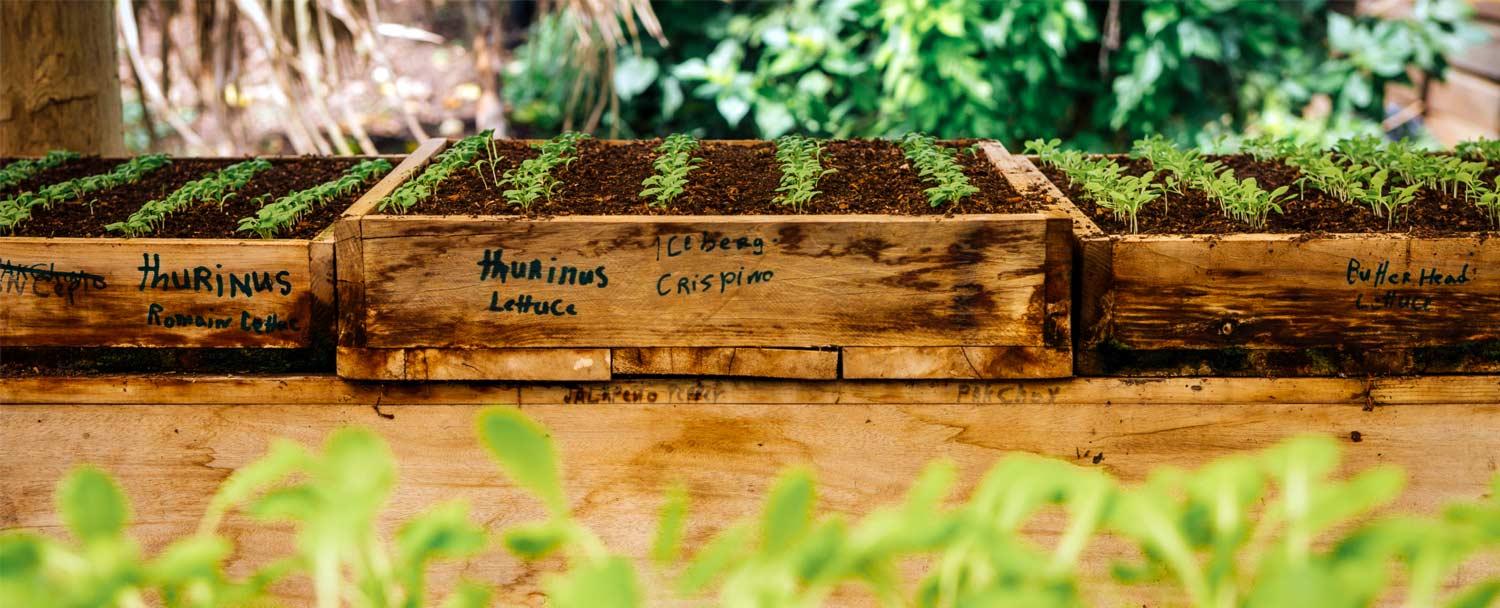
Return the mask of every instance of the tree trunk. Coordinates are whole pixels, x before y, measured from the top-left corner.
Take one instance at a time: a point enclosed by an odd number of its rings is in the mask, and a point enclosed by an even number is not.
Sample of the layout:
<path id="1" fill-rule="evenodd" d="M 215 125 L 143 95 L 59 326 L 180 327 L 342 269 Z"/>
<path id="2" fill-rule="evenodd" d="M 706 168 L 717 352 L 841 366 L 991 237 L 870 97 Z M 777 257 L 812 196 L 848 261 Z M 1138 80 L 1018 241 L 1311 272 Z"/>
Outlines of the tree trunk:
<path id="1" fill-rule="evenodd" d="M 98 0 L 81 2 L 0 0 L 0 156 L 39 155 L 51 149 L 65 149 L 88 154 L 124 156 L 121 87 L 118 72 L 114 3 Z"/>

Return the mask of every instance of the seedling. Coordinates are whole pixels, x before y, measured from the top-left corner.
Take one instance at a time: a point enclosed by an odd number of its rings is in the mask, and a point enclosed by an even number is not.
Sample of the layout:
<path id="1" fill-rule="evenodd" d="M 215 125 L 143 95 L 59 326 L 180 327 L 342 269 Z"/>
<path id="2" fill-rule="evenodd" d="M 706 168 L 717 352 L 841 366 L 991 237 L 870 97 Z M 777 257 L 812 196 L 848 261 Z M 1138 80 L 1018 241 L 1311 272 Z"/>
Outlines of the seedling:
<path id="1" fill-rule="evenodd" d="M 138 157 L 121 164 L 108 173 L 79 178 L 51 185 L 34 192 L 25 192 L 0 201 L 0 231 L 13 232 L 16 226 L 28 219 L 36 207 L 47 208 L 56 203 L 80 199 L 88 194 L 139 181 L 145 175 L 170 163 L 169 157 L 163 153 Z"/>
<path id="2" fill-rule="evenodd" d="M 1480 160 L 1488 163 L 1500 161 L 1500 139 L 1480 138 L 1480 139 L 1462 142 L 1455 146 L 1455 152 L 1459 157 Z"/>
<path id="3" fill-rule="evenodd" d="M 480 153 L 491 137 L 491 131 L 485 131 L 476 135 L 464 138 L 437 155 L 421 174 L 398 187 L 377 204 L 377 212 L 403 214 L 419 203 L 426 200 L 435 192 L 438 185 L 447 179 L 460 168 L 465 166 L 474 167 Z"/>
<path id="4" fill-rule="evenodd" d="M 674 134 L 666 138 L 655 150 L 657 156 L 653 162 L 654 174 L 642 181 L 643 190 L 638 194 L 643 198 L 651 197 L 650 206 L 666 209 L 672 201 L 684 192 L 688 174 L 703 160 L 692 156 L 692 152 L 699 148 L 700 142 L 689 134 Z"/>
<path id="5" fill-rule="evenodd" d="M 253 159 L 231 165 L 202 178 L 187 183 L 163 199 L 156 199 L 149 201 L 123 221 L 105 225 L 107 231 L 122 233 L 129 237 L 141 237 L 164 227 L 166 218 L 173 213 L 197 204 L 213 202 L 221 207 L 226 200 L 234 196 L 237 190 L 245 185 L 257 174 L 271 168 L 270 162 L 263 159 Z"/>
<path id="6" fill-rule="evenodd" d="M 236 231 L 254 233 L 263 238 L 269 239 L 292 228 L 300 218 L 310 211 L 326 204 L 330 201 L 353 193 L 363 186 L 377 180 L 393 168 L 385 159 L 364 160 L 348 170 L 340 178 L 289 194 L 259 208 L 255 216 L 242 218 Z"/>
<path id="7" fill-rule="evenodd" d="M 511 205 L 527 210 L 539 200 L 544 198 L 550 201 L 553 193 L 560 182 L 552 173 L 556 167 L 570 165 L 576 158 L 576 149 L 579 142 L 588 138 L 587 134 L 571 132 L 561 134 L 550 140 L 531 146 L 540 152 L 538 156 L 524 161 L 516 168 L 506 171 L 498 182 L 509 187 L 501 193 Z"/>
<path id="8" fill-rule="evenodd" d="M 1477 196 L 1475 202 L 1480 208 L 1489 218 L 1493 226 L 1500 228 L 1500 176 L 1497 176 L 1491 186 L 1482 190 Z"/>
<path id="9" fill-rule="evenodd" d="M 474 159 L 471 170 L 481 179 L 481 184 L 485 184 L 485 176 L 484 169 L 488 167 L 490 174 L 490 181 L 487 187 L 499 187 L 499 178 L 496 171 L 497 166 L 505 159 L 498 154 L 498 147 L 493 138 L 485 138 L 485 145 L 486 157 L 481 159 Z"/>
<path id="10" fill-rule="evenodd" d="M 40 159 L 24 159 L 13 162 L 0 169 L 0 189 L 10 188 L 34 176 L 42 171 L 60 166 L 66 162 L 80 158 L 77 153 L 61 150 L 52 150 Z"/>
<path id="11" fill-rule="evenodd" d="M 919 177 L 935 185 L 924 191 L 932 207 L 955 204 L 965 197 L 978 193 L 979 189 L 971 185 L 959 164 L 955 159 L 956 155 L 952 149 L 937 145 L 935 138 L 915 133 L 909 133 L 901 140 L 900 145 L 906 156 L 917 169 Z"/>
<path id="12" fill-rule="evenodd" d="M 821 163 L 822 144 L 814 139 L 792 135 L 780 137 L 776 143 L 776 157 L 781 166 L 782 175 L 775 202 L 793 207 L 798 213 L 820 192 L 816 188 L 821 177 L 837 171 L 831 168 L 824 169 Z"/>
<path id="13" fill-rule="evenodd" d="M 1126 175 L 1122 166 L 1105 157 L 1091 157 L 1080 152 L 1059 150 L 1060 140 L 1044 141 L 1040 139 L 1026 142 L 1025 151 L 1037 154 L 1042 162 L 1062 170 L 1071 183 L 1083 190 L 1085 196 L 1096 204 L 1111 211 L 1118 220 L 1128 220 L 1132 233 L 1138 233 L 1138 219 L 1140 212 L 1146 205 L 1162 196 L 1165 190 L 1156 184 L 1156 171 L 1139 176 Z M 1138 149 L 1148 146 L 1138 142 Z"/>

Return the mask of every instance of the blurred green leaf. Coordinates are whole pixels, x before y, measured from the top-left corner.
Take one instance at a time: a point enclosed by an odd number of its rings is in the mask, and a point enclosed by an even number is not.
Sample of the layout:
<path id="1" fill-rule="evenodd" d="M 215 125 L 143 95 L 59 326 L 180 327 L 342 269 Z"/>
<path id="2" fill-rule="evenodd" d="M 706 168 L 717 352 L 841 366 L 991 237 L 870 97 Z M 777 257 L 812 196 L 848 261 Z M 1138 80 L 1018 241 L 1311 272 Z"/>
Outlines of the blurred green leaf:
<path id="1" fill-rule="evenodd" d="M 491 407 L 479 414 L 478 431 L 480 438 L 508 475 L 519 485 L 536 495 L 554 517 L 565 517 L 568 510 L 561 484 L 556 455 L 550 438 L 541 426 L 514 408 Z"/>
<path id="2" fill-rule="evenodd" d="M 109 540 L 116 540 L 122 536 L 129 516 L 126 500 L 118 485 L 103 471 L 94 467 L 84 466 L 75 469 L 60 483 L 57 494 L 57 504 L 64 523 L 76 539 L 86 544 Z"/>

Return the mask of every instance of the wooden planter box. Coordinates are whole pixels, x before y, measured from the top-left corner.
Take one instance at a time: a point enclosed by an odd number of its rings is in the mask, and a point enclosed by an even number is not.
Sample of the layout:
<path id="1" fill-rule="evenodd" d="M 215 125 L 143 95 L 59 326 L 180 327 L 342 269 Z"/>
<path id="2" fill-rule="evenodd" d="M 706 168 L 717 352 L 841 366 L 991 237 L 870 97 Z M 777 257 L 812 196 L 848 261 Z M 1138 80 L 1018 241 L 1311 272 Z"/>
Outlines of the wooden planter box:
<path id="1" fill-rule="evenodd" d="M 375 216 L 374 205 L 398 184 L 390 179 L 366 194 L 338 223 L 339 374 L 347 378 L 391 380 L 604 380 L 616 375 L 711 375 L 801 378 L 1031 378 L 1071 376 L 1069 220 L 1064 212 L 938 217 L 845 216 L 575 216 L 536 220 L 512 216 Z M 398 180 L 414 174 L 451 142 L 437 140 L 426 143 L 391 175 Z M 1005 172 L 1019 169 L 1002 147 L 986 150 Z M 1014 178 L 1027 184 L 1044 178 L 1036 174 Z"/>
<path id="2" fill-rule="evenodd" d="M 298 348 L 331 341 L 333 324 L 334 235 L 331 225 L 313 239 L 57 238 L 0 236 L 0 347 L 81 347 Z"/>
<path id="3" fill-rule="evenodd" d="M 1488 352 L 1500 348 L 1500 246 L 1500 239 L 1476 235 L 1428 239 L 1404 234 L 1363 234 L 1108 235 L 1050 183 L 1051 195 L 1063 201 L 1074 221 L 1079 269 L 1077 371 L 1085 375 L 1285 374 L 1300 375 L 1494 371 L 1500 368 L 1500 358 Z"/>

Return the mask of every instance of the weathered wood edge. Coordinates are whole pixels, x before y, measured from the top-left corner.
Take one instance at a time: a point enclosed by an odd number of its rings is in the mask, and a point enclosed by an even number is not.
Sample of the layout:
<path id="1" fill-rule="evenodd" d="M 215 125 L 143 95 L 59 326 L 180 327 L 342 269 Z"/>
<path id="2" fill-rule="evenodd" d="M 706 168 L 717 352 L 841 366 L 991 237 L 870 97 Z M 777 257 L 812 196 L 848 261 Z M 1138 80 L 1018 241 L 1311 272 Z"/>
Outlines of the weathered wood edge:
<path id="1" fill-rule="evenodd" d="M 1072 378 L 1052 380 L 968 381 L 855 381 L 807 382 L 791 380 L 700 379 L 648 379 L 566 383 L 464 382 L 436 383 L 378 383 L 351 381 L 328 375 L 206 376 L 180 375 L 105 375 L 81 377 L 19 376 L 0 382 L 0 409 L 10 405 L 99 405 L 158 404 L 189 405 L 301 404 L 521 404 L 628 403 L 649 392 L 657 402 L 674 403 L 711 402 L 722 404 L 809 404 L 856 403 L 883 404 L 968 403 L 997 405 L 1031 403 L 1065 406 L 1070 404 L 1215 405 L 1269 403 L 1365 407 L 1461 403 L 1500 404 L 1500 375 L 1351 378 L 1233 378 L 1211 377 L 1137 378 Z"/>
<path id="2" fill-rule="evenodd" d="M 334 340 L 342 352 L 343 347 L 362 347 L 364 343 L 364 309 L 363 254 L 361 234 L 361 218 L 374 209 L 378 202 L 427 165 L 432 157 L 448 145 L 447 140 L 433 139 L 424 142 L 395 168 L 345 210 L 334 224 L 335 304 L 337 315 Z M 342 372 L 345 363 L 338 356 L 337 368 Z"/>
<path id="3" fill-rule="evenodd" d="M 1072 376 L 1073 361 L 1071 349 L 1048 346 L 932 346 L 928 347 L 842 347 L 842 373 L 844 379 L 898 380 L 984 380 L 1065 378 Z"/>
<path id="4" fill-rule="evenodd" d="M 531 348 L 464 349 L 430 348 L 368 348 L 339 346 L 337 354 L 338 373 L 342 378 L 355 380 L 436 381 L 472 381 L 499 378 L 516 381 L 608 381 L 611 377 L 611 350 L 602 348 Z"/>
<path id="5" fill-rule="evenodd" d="M 611 364 L 614 377 L 631 376 L 692 376 L 766 378 L 809 380 L 834 380 L 839 377 L 841 354 L 839 350 L 825 349 L 760 347 L 616 347 L 611 349 Z"/>

